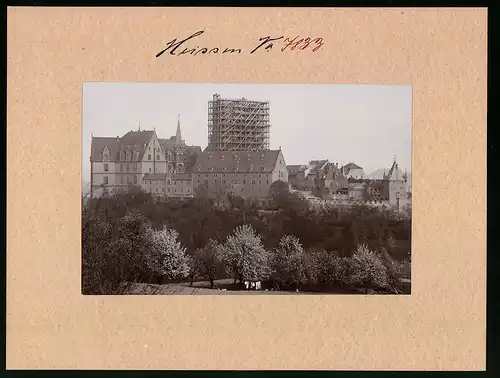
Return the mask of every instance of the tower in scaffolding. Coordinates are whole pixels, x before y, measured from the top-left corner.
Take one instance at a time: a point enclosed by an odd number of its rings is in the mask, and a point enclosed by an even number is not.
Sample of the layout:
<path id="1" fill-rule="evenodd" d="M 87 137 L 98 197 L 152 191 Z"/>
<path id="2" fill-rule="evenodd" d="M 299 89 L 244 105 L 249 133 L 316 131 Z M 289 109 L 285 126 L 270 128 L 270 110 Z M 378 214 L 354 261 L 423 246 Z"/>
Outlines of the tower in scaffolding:
<path id="1" fill-rule="evenodd" d="M 214 94 L 212 101 L 209 101 L 208 108 L 208 151 L 242 151 L 269 150 L 269 133 L 270 129 L 269 118 L 269 101 L 251 101 L 244 98 L 238 99 L 222 99 L 219 94 Z"/>

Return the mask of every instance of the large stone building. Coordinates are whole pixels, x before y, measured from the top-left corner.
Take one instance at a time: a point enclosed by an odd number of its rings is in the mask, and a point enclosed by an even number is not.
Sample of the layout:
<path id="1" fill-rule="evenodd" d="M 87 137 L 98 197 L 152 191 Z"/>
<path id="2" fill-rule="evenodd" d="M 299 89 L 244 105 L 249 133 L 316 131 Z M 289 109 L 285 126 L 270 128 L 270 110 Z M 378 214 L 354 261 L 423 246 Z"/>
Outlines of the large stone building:
<path id="1" fill-rule="evenodd" d="M 159 139 L 154 130 L 140 131 L 131 131 L 120 137 L 96 137 L 92 136 L 90 161 L 91 165 L 91 172 L 90 193 L 91 197 L 99 197 L 105 194 L 124 192 L 133 187 L 141 187 L 146 191 L 152 193 L 168 193 L 167 184 L 159 181 L 165 181 L 169 176 L 191 171 L 197 157 L 201 150 L 200 146 L 187 146 L 181 136 L 180 122 L 178 120 L 176 136 L 166 139 Z"/>
<path id="2" fill-rule="evenodd" d="M 239 196 L 243 198 L 258 198 L 267 197 L 272 183 L 280 180 L 288 183 L 288 173 L 282 150 L 263 150 L 261 151 L 205 151 L 199 156 L 193 171 L 193 187 L 198 191 L 203 192 L 212 197 L 216 197 L 230 193 L 235 196 Z"/>

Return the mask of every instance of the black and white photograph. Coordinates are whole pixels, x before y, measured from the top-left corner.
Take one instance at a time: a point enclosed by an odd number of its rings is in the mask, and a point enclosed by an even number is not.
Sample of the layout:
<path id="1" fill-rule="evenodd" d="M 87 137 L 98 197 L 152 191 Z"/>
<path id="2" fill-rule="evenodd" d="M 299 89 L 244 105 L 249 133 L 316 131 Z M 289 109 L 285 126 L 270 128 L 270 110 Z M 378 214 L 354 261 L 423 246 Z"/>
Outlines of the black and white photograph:
<path id="1" fill-rule="evenodd" d="M 83 87 L 82 184 L 82 294 L 90 295 L 411 295 L 412 181 L 412 85 L 172 83 L 141 83 L 85 82 Z"/>

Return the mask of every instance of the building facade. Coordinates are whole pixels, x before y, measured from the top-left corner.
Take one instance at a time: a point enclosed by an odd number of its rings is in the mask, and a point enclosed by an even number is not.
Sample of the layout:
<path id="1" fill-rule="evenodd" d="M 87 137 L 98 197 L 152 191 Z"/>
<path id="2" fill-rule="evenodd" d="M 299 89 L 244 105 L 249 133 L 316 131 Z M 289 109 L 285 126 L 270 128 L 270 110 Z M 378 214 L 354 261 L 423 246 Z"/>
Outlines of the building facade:
<path id="1" fill-rule="evenodd" d="M 202 152 L 200 146 L 187 146 L 182 139 L 179 120 L 178 122 L 176 136 L 169 139 L 159 139 L 154 130 L 138 131 L 130 131 L 121 137 L 92 137 L 90 163 L 91 167 L 90 190 L 90 197 L 100 197 L 108 194 L 125 192 L 132 188 L 144 188 L 148 193 L 151 188 L 153 194 L 167 188 L 158 183 L 159 179 L 168 173 L 173 174 L 189 172 L 194 165 L 197 155 Z"/>
<path id="2" fill-rule="evenodd" d="M 269 196 L 269 190 L 273 182 L 280 181 L 288 182 L 288 173 L 282 150 L 265 150 L 263 151 L 205 151 L 198 158 L 193 174 L 193 187 L 201 193 L 203 192 L 212 197 L 220 197 L 226 194 L 230 194 L 244 198 L 261 198 Z"/>
<path id="3" fill-rule="evenodd" d="M 270 129 L 269 118 L 269 102 L 263 101 L 251 101 L 244 98 L 238 99 L 225 99 L 217 94 L 213 94 L 213 100 L 208 103 L 208 143 L 207 150 L 212 151 L 240 151 L 269 150 L 269 133 Z"/>
<path id="4" fill-rule="evenodd" d="M 341 171 L 344 176 L 348 178 L 360 179 L 364 179 L 366 175 L 363 169 L 363 168 L 352 162 L 351 162 L 341 167 Z"/>

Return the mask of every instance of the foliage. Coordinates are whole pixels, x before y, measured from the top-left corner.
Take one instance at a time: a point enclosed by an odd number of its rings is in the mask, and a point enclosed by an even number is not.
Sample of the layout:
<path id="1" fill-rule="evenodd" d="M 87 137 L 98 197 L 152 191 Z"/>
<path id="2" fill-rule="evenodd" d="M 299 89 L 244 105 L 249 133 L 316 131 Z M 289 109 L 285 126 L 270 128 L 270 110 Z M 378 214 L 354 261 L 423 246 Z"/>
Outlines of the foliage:
<path id="1" fill-rule="evenodd" d="M 224 244 L 220 249 L 220 258 L 225 264 L 228 271 L 235 279 L 239 279 L 240 281 L 249 280 L 255 281 L 267 278 L 269 274 L 269 261 L 268 254 L 263 245 L 261 239 L 250 225 L 245 224 L 236 228 L 233 234 L 229 236 Z"/>
<path id="2" fill-rule="evenodd" d="M 186 254 L 186 250 L 177 239 L 178 237 L 178 232 L 172 229 L 168 229 L 165 227 L 161 230 L 155 230 L 148 228 L 146 233 L 147 239 L 147 250 L 145 254 L 147 261 L 147 265 L 151 272 L 165 279 L 178 279 L 187 277 L 190 271 L 190 266 L 188 257 Z"/>
<path id="3" fill-rule="evenodd" d="M 145 263 L 140 252 L 146 244 L 144 236 L 144 219 L 140 214 L 133 212 L 129 213 L 119 220 L 115 226 L 111 222 L 104 213 L 88 211 L 84 209 L 82 236 L 82 291 L 86 294 L 124 294 L 127 290 L 127 283 L 137 280 L 146 270 Z"/>
<path id="4" fill-rule="evenodd" d="M 299 283 L 303 282 L 305 277 L 304 262 L 304 251 L 299 239 L 294 236 L 288 235 L 284 235 L 280 240 L 276 249 L 274 249 L 271 255 L 271 277 L 276 284 L 281 285 L 299 285 Z"/>
<path id="5" fill-rule="evenodd" d="M 82 208 L 82 289 L 84 293 L 101 294 L 126 293 L 126 282 L 151 280 L 160 274 L 162 263 L 166 265 L 165 277 L 184 277 L 187 265 L 192 279 L 198 276 L 208 280 L 225 277 L 225 269 L 235 279 L 264 279 L 272 273 L 276 280 L 293 282 L 295 276 L 301 276 L 301 284 L 327 285 L 332 284 L 354 284 L 365 287 L 379 287 L 380 283 L 366 283 L 359 271 L 366 264 L 372 268 L 379 265 L 368 259 L 351 259 L 360 243 L 370 251 L 375 251 L 386 272 L 387 287 L 396 286 L 401 278 L 411 278 L 410 256 L 399 262 L 411 249 L 411 217 L 402 217 L 390 211 L 382 211 L 364 206 L 339 207 L 334 205 L 309 209 L 306 201 L 299 193 L 289 190 L 285 182 L 275 182 L 271 187 L 269 199 L 256 201 L 229 196 L 229 206 L 217 207 L 212 199 L 200 192 L 192 199 L 168 199 L 156 205 L 149 194 L 132 190 L 124 194 L 116 194 L 108 198 L 88 199 Z M 298 251 L 291 241 L 286 249 L 280 243 L 286 235 L 299 241 L 303 252 Z M 153 255 L 159 256 L 164 252 L 168 258 L 163 260 L 158 257 L 157 264 L 152 270 Z M 177 261 L 173 249 L 186 257 Z M 179 232 L 173 239 L 170 230 Z M 277 266 L 276 260 L 282 261 L 282 266 Z M 301 269 L 298 261 L 302 254 Z M 224 241 L 220 245 L 215 240 Z"/>
<path id="6" fill-rule="evenodd" d="M 198 274 L 202 277 L 209 280 L 212 288 L 214 287 L 214 280 L 221 276 L 223 272 L 223 266 L 222 262 L 220 258 L 221 245 L 214 239 L 210 239 L 206 246 L 202 248 L 197 249 L 193 257 L 195 269 L 198 269 Z"/>
<path id="7" fill-rule="evenodd" d="M 388 279 L 386 269 L 379 255 L 372 251 L 365 245 L 359 245 L 351 260 L 352 273 L 350 276 L 350 283 L 363 287 L 367 290 L 372 287 L 377 288 L 385 288 L 388 284 Z"/>

